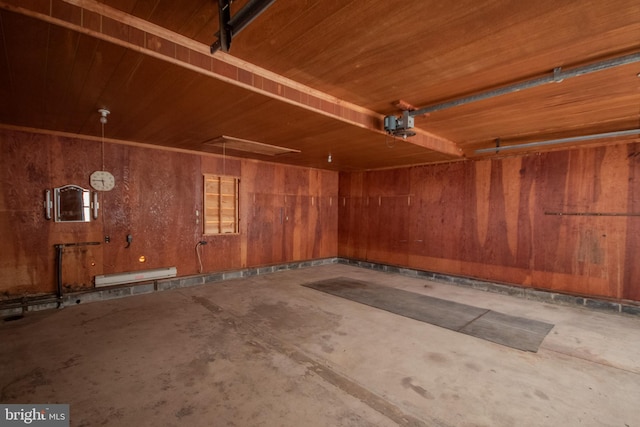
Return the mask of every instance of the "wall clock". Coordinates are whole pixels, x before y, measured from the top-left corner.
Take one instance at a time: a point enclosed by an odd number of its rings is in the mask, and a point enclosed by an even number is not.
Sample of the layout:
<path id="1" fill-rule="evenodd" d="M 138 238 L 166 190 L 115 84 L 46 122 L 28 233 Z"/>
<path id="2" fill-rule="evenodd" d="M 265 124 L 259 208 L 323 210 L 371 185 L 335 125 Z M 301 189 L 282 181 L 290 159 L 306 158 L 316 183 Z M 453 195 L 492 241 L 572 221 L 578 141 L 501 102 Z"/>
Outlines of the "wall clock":
<path id="1" fill-rule="evenodd" d="M 115 185 L 115 178 L 110 172 L 106 171 L 96 171 L 91 174 L 90 179 L 90 183 L 93 188 L 98 191 L 109 191 L 113 189 Z"/>

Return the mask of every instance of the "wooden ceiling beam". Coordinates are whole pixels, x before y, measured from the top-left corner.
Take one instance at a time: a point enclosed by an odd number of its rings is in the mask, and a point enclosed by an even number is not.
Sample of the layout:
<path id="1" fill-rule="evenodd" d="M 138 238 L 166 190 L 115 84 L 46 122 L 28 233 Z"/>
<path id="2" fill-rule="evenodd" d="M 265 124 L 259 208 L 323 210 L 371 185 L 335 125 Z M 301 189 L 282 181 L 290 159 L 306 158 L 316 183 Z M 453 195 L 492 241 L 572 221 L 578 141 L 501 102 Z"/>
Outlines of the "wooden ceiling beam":
<path id="1" fill-rule="evenodd" d="M 212 55 L 208 46 L 126 13 L 109 7 L 94 0 L 53 0 L 49 2 L 22 2 L 18 0 L 0 0 L 0 8 L 34 18 L 97 38 L 192 70 L 263 95 L 381 134 L 385 133 L 383 129 L 383 115 L 324 93 L 219 51 Z M 463 152 L 457 144 L 445 138 L 415 128 L 417 135 L 405 141 L 455 158 L 463 157 Z"/>

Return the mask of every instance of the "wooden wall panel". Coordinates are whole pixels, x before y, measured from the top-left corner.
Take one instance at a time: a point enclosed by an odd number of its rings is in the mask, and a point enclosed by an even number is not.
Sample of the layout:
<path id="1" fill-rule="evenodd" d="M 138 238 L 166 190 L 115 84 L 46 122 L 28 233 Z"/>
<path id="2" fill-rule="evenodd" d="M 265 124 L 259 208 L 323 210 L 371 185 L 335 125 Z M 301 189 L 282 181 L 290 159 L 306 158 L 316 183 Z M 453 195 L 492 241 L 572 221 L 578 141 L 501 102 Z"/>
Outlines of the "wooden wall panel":
<path id="1" fill-rule="evenodd" d="M 640 301 L 640 262 L 638 262 L 638 254 L 640 254 L 640 216 L 632 216 L 624 219 L 624 225 L 629 232 L 626 233 L 626 241 L 624 245 L 615 249 L 620 250 L 626 255 L 623 267 L 622 277 L 624 277 L 622 293 L 623 298 Z M 628 205 L 627 209 L 632 212 L 640 212 L 640 144 L 632 144 L 627 146 L 627 157 L 629 164 L 629 172 L 627 194 Z"/>
<path id="2" fill-rule="evenodd" d="M 344 173 L 340 175 L 339 252 L 342 256 L 570 293 L 620 299 L 640 300 L 640 269 L 634 259 L 640 248 L 640 190 L 636 181 L 640 173 L 638 144 L 620 145 L 483 161 L 453 163 L 365 173 Z M 409 195 L 411 202 L 407 209 L 401 207 L 402 195 Z M 406 246 L 399 244 L 405 239 L 410 240 Z"/>
<path id="3" fill-rule="evenodd" d="M 115 174 L 116 186 L 112 191 L 99 194 L 100 209 L 99 218 L 88 223 L 55 223 L 44 218 L 44 190 L 72 183 L 89 189 L 89 173 L 102 168 L 102 143 L 59 136 L 0 129 L 0 236 L 0 297 L 55 292 L 55 243 L 100 242 L 95 246 L 65 248 L 63 259 L 63 281 L 67 291 L 91 288 L 94 275 L 176 266 L 180 277 L 195 274 L 200 270 L 195 243 L 206 241 L 200 248 L 203 272 L 212 272 L 318 258 L 337 256 L 337 207 L 325 200 L 338 195 L 338 173 L 241 159 L 151 148 L 147 146 L 105 143 L 105 168 Z M 202 220 L 203 194 L 203 177 L 204 173 L 240 176 L 240 233 L 236 235 L 203 235 Z M 134 239 L 128 248 L 126 237 L 129 233 Z"/>
<path id="4" fill-rule="evenodd" d="M 409 213 L 409 195 L 395 197 L 369 196 L 368 201 L 369 206 L 367 211 L 369 228 L 368 233 L 368 240 L 369 244 L 367 250 L 368 255 L 371 260 L 384 262 L 395 265 L 406 265 L 408 261 L 409 233 L 408 221 Z"/>
<path id="5" fill-rule="evenodd" d="M 200 232 L 195 213 L 202 198 L 199 156 L 121 145 L 110 145 L 105 151 L 107 169 L 113 171 L 118 189 L 104 194 L 102 218 L 105 234 L 111 236 L 111 243 L 105 244 L 105 260 L 109 260 L 107 271 L 132 271 L 171 266 L 176 266 L 179 273 L 192 272 L 196 261 L 194 245 L 199 239 Z M 126 247 L 126 235 L 134 237 L 130 247 Z M 146 262 L 139 262 L 142 256 Z"/>
<path id="6" fill-rule="evenodd" d="M 304 207 L 308 220 L 305 225 L 306 228 L 304 234 L 309 237 L 301 243 L 301 247 L 306 258 L 319 258 L 320 250 L 321 249 L 320 244 L 322 240 L 322 233 L 323 229 L 321 221 L 321 213 L 320 208 L 322 204 L 321 198 L 311 189 L 315 186 L 310 186 L 310 189 L 313 194 L 305 197 L 306 201 Z"/>
<path id="7" fill-rule="evenodd" d="M 409 169 L 398 169 L 386 171 L 374 171 L 366 173 L 366 199 L 368 222 L 368 245 L 367 252 L 370 259 L 378 261 L 387 259 L 389 264 L 406 264 L 408 253 L 408 240 L 409 184 Z"/>
<path id="8" fill-rule="evenodd" d="M 339 177 L 339 193 L 338 210 L 339 214 L 338 225 L 338 250 L 339 256 L 346 258 L 363 259 L 367 259 L 367 246 L 368 215 L 366 215 L 365 192 L 364 183 L 365 173 L 361 172 L 354 172 L 352 173 L 341 173 Z"/>
<path id="9" fill-rule="evenodd" d="M 249 224 L 247 236 L 247 261 L 248 265 L 265 265 L 283 262 L 284 258 L 284 254 L 282 248 L 282 243 L 284 239 L 284 196 L 271 194 L 266 194 L 252 193 L 253 205 L 252 207 L 253 215 Z"/>
<path id="10" fill-rule="evenodd" d="M 286 168 L 284 172 L 284 196 L 285 200 L 283 245 L 282 249 L 286 259 L 301 259 L 305 258 L 302 254 L 306 252 L 306 240 L 314 238 L 308 235 L 308 219 L 310 198 L 309 197 L 309 173 L 307 169 L 293 168 Z"/>
<path id="11" fill-rule="evenodd" d="M 284 196 L 274 194 L 274 190 L 283 186 L 281 170 L 276 164 L 256 163 L 251 162 L 243 166 L 243 178 L 241 182 L 241 194 L 247 194 L 246 198 L 249 205 L 248 213 L 249 217 L 246 222 L 247 232 L 246 252 L 248 265 L 263 265 L 281 262 L 284 258 L 282 251 L 284 207 Z"/>
<path id="12" fill-rule="evenodd" d="M 33 294 L 43 292 L 38 283 L 49 283 L 54 274 L 53 247 L 50 243 L 51 222 L 42 220 L 43 214 L 44 189 L 50 185 L 50 167 L 46 145 L 47 138 L 40 135 L 7 134 L 2 136 L 2 155 L 0 155 L 0 234 L 2 238 L 0 242 L 0 295 L 19 294 Z"/>
<path id="13" fill-rule="evenodd" d="M 310 259 L 337 256 L 337 208 L 329 198 L 337 198 L 338 173 L 288 166 L 248 161 L 243 171 L 243 176 L 256 183 L 247 196 L 251 206 L 248 211 L 251 218 L 247 232 L 247 261 L 249 265 L 265 265 L 278 263 L 294 259 Z"/>
<path id="14" fill-rule="evenodd" d="M 314 207 L 317 212 L 317 221 L 309 223 L 309 233 L 315 238 L 307 243 L 313 247 L 309 251 L 313 258 L 323 258 L 335 256 L 338 252 L 338 197 L 339 175 L 330 171 L 318 170 L 311 170 L 310 175 L 311 175 L 310 188 L 316 189 L 312 192 L 312 197 L 316 197 L 312 202 L 312 211 Z"/>
<path id="15" fill-rule="evenodd" d="M 464 216 L 468 214 L 469 209 L 460 209 L 460 202 L 468 197 L 465 193 L 463 163 L 451 163 L 432 168 L 415 168 L 411 170 L 410 193 L 412 197 L 409 223 L 412 239 L 410 250 L 410 255 L 433 257 L 448 259 L 456 259 L 456 252 L 465 251 L 464 243 L 471 241 L 471 236 L 467 236 L 463 227 L 464 221 Z"/>

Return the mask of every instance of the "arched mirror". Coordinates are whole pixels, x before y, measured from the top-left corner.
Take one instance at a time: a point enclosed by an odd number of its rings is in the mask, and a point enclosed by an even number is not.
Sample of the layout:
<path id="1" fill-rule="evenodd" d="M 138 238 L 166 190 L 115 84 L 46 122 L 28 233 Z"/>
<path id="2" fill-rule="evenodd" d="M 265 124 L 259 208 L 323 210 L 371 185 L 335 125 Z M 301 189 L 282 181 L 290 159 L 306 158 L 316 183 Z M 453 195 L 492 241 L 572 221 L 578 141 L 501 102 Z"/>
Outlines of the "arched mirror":
<path id="1" fill-rule="evenodd" d="M 55 211 L 55 222 L 89 222 L 91 205 L 90 198 L 90 191 L 81 187 L 73 185 L 69 185 L 60 187 L 54 189 Z"/>

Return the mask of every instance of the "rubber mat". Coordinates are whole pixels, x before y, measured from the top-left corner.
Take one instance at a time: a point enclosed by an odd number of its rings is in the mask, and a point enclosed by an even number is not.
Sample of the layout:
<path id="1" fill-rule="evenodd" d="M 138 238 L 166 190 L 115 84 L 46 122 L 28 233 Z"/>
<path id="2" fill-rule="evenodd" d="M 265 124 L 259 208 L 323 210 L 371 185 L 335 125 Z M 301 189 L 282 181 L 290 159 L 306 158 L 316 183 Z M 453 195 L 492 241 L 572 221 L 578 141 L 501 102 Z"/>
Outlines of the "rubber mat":
<path id="1" fill-rule="evenodd" d="M 337 277 L 316 282 L 303 284 L 303 286 L 417 320 L 524 351 L 537 352 L 540 345 L 554 325 L 543 322 L 505 314 L 486 309 L 428 296 L 394 288 L 342 277 Z"/>

